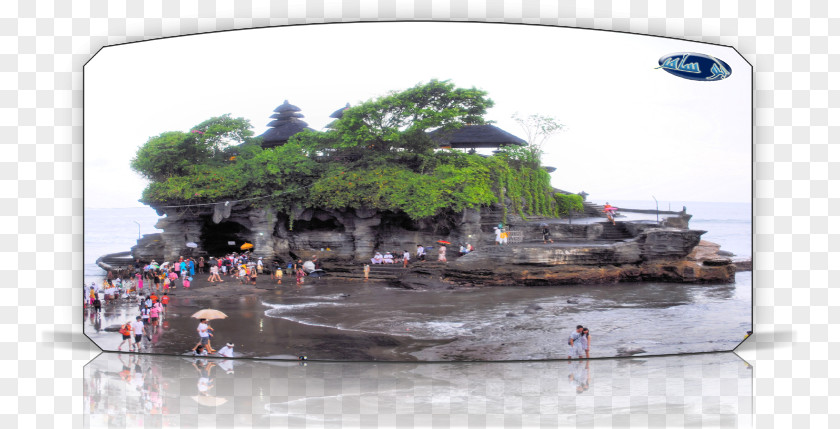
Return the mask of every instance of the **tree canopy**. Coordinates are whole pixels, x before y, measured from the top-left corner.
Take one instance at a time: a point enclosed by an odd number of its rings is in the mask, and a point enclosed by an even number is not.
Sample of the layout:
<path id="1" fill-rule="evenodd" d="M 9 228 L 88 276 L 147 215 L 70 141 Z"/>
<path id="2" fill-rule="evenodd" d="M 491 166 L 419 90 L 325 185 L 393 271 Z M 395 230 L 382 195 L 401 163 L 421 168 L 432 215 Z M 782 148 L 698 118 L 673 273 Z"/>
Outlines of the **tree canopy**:
<path id="1" fill-rule="evenodd" d="M 494 105 L 483 90 L 458 88 L 450 82 L 433 80 L 399 92 L 393 92 L 346 109 L 342 117 L 325 132 L 305 131 L 297 134 L 282 146 L 264 149 L 258 143 L 247 120 L 224 115 L 210 119 L 194 127 L 188 132 L 170 131 L 151 138 L 138 150 L 131 167 L 151 181 L 140 200 L 150 205 L 211 202 L 255 198 L 251 204 L 268 205 L 291 216 L 295 209 L 315 207 L 328 209 L 369 208 L 404 213 L 414 219 L 429 218 L 443 213 L 484 206 L 509 198 L 519 214 L 558 215 L 559 209 L 547 172 L 539 166 L 539 158 L 525 148 L 504 147 L 493 157 L 451 150 L 441 150 L 426 132 L 436 129 L 454 129 L 467 124 L 484 124 L 486 110 Z"/>

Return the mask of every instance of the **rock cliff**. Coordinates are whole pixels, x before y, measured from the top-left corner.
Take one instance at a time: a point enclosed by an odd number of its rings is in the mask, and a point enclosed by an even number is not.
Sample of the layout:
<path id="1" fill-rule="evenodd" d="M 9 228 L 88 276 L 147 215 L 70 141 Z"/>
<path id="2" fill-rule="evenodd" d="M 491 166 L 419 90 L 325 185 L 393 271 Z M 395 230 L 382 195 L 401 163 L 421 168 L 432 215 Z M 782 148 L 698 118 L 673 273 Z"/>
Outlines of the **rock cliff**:
<path id="1" fill-rule="evenodd" d="M 350 272 L 372 256 L 375 251 L 400 253 L 407 249 L 413 254 L 418 244 L 433 246 L 439 239 L 451 242 L 448 251 L 449 264 L 424 275 L 463 285 L 491 285 L 514 284 L 537 285 L 654 280 L 684 282 L 709 282 L 734 281 L 735 267 L 730 260 L 717 254 L 719 247 L 698 246 L 705 231 L 689 230 L 686 219 L 651 222 L 619 222 L 615 225 L 593 218 L 570 224 L 559 219 L 525 219 L 509 214 L 506 221 L 512 234 L 512 243 L 506 246 L 495 246 L 493 229 L 502 219 L 503 207 L 499 204 L 418 221 L 401 214 L 367 209 L 330 210 L 300 209 L 288 216 L 271 209 L 238 203 L 221 203 L 214 205 L 179 208 L 156 207 L 162 217 L 156 226 L 164 232 L 143 236 L 132 249 L 132 256 L 143 260 L 171 260 L 181 256 L 220 256 L 238 249 L 245 242 L 253 244 L 254 255 L 283 261 L 315 255 L 338 272 Z M 555 244 L 543 244 L 540 223 L 549 225 Z M 462 257 L 457 256 L 458 244 L 471 243 L 478 250 Z M 190 242 L 196 243 L 198 248 L 187 247 Z"/>

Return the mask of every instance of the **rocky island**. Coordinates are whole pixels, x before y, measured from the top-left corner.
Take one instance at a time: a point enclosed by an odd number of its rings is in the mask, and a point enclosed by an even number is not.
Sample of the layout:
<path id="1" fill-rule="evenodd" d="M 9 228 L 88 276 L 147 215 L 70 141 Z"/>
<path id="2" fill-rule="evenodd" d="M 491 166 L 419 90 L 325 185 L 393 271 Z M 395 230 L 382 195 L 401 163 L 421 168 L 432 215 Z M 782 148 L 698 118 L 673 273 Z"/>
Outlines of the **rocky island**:
<path id="1" fill-rule="evenodd" d="M 693 282 L 733 282 L 736 266 L 711 243 L 700 241 L 705 231 L 690 229 L 688 212 L 662 212 L 663 221 L 607 221 L 602 207 L 584 201 L 583 197 L 550 186 L 549 167 L 540 164 L 540 151 L 519 138 L 484 121 L 482 115 L 492 103 L 481 90 L 456 88 L 448 82 L 432 82 L 335 112 L 326 132 L 309 130 L 300 109 L 287 101 L 274 110 L 268 132 L 255 138 L 244 118 L 216 117 L 187 132 L 168 132 L 152 138 L 141 148 L 131 166 L 151 181 L 141 200 L 162 216 L 156 227 L 164 232 L 143 236 L 131 250 L 131 259 L 166 261 L 183 256 L 220 256 L 238 249 L 244 243 L 253 244 L 253 254 L 268 260 L 288 261 L 318 255 L 332 276 L 359 277 L 362 265 L 377 251 L 412 252 L 418 245 L 431 246 L 441 240 L 449 242 L 448 263 L 411 264 L 408 269 L 381 276 L 399 287 L 519 285 L 529 286 L 641 281 Z M 501 224 L 512 235 L 508 245 L 496 246 L 493 228 Z M 458 246 L 468 242 L 477 250 L 458 257 Z M 550 229 L 554 243 L 543 244 L 541 227 Z M 490 148 L 494 153 L 484 156 L 475 150 Z M 176 159 L 187 157 L 184 163 L 170 161 L 177 150 Z"/>

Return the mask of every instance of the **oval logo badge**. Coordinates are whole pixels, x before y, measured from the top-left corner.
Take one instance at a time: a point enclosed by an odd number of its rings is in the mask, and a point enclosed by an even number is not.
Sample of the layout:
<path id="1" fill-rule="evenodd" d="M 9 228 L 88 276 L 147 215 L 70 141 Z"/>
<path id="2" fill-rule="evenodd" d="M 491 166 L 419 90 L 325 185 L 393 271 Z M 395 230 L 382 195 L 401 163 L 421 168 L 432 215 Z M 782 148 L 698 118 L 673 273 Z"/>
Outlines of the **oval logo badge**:
<path id="1" fill-rule="evenodd" d="M 731 67 L 725 62 L 712 56 L 698 53 L 676 53 L 663 56 L 659 60 L 659 67 L 669 73 L 686 79 L 700 81 L 715 81 L 724 79 L 731 75 L 732 71 Z"/>

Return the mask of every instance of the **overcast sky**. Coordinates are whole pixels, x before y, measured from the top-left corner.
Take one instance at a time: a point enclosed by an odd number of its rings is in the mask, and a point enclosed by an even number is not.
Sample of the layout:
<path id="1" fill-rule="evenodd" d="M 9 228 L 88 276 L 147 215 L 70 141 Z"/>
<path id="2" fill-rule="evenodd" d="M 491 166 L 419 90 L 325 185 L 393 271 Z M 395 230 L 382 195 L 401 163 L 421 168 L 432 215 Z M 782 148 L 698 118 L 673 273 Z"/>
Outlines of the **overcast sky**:
<path id="1" fill-rule="evenodd" d="M 559 167 L 552 175 L 552 185 L 571 192 L 587 191 L 593 201 L 628 200 L 693 201 L 751 202 L 751 94 L 749 65 L 731 48 L 670 39 L 587 30 L 515 25 L 466 23 L 353 23 L 246 30 L 183 37 L 108 47 L 99 52 L 85 67 L 85 207 L 136 207 L 146 182 L 129 168 L 129 159 L 149 137 L 168 130 L 186 130 L 210 117 L 228 113 L 251 120 L 256 136 L 265 131 L 273 110 L 286 99 L 300 108 L 311 128 L 320 129 L 331 120 L 328 115 L 348 102 L 352 104 L 433 79 L 451 79 L 457 86 L 485 89 L 496 104 L 485 117 L 504 129 L 523 138 L 525 133 L 510 118 L 513 113 L 551 115 L 567 127 L 547 143 L 544 164 Z M 656 69 L 661 55 L 685 51 L 705 53 L 720 58 L 732 66 L 733 74 L 723 81 L 701 82 L 686 80 Z"/>

